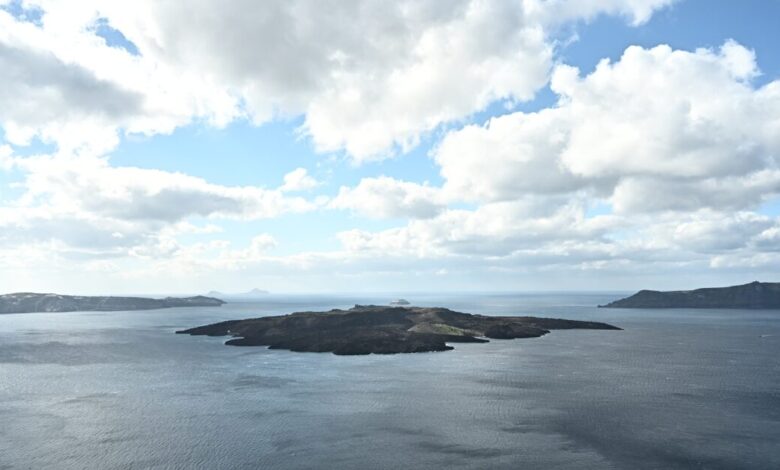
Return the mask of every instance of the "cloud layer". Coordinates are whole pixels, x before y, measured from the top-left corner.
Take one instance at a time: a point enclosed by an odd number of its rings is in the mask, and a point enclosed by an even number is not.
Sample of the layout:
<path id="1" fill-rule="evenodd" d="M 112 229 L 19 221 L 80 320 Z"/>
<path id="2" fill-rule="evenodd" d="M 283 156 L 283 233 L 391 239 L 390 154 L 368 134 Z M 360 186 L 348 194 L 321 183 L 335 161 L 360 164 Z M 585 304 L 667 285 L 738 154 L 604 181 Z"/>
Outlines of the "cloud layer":
<path id="1" fill-rule="evenodd" d="M 57 252 L 89 257 L 102 255 L 111 257 L 169 255 L 180 249 L 175 236 L 190 233 L 210 233 L 221 231 L 214 225 L 191 225 L 189 219 L 234 220 L 247 221 L 277 217 L 287 213 L 300 213 L 313 210 L 317 205 L 303 198 L 287 196 L 281 189 L 214 185 L 202 179 L 178 173 L 130 167 L 111 167 L 105 159 L 88 157 L 41 156 L 21 158 L 6 155 L 0 162 L 6 168 L 21 172 L 26 177 L 16 186 L 22 193 L 13 203 L 0 208 L 0 248 L 26 245 L 46 249 L 53 246 Z"/>
<path id="2" fill-rule="evenodd" d="M 670 4 L 670 0 L 547 2 L 536 0 L 460 0 L 444 3 L 435 0 L 386 2 L 380 0 L 327 2 L 304 0 L 264 2 L 261 8 L 253 1 L 236 1 L 222 4 L 206 1 L 189 1 L 184 22 L 180 3 L 166 1 L 110 2 L 85 1 L 67 5 L 49 0 L 26 0 L 23 5 L 40 13 L 38 25 L 0 10 L 0 63 L 13 62 L 0 79 L 12 81 L 28 96 L 36 95 L 37 108 L 52 111 L 31 115 L 20 107 L 14 88 L 0 96 L 0 120 L 6 128 L 18 129 L 18 141 L 35 134 L 57 142 L 69 135 L 61 127 L 102 123 L 105 132 L 166 133 L 195 119 L 207 119 L 218 126 L 244 116 L 259 124 L 280 115 L 305 115 L 304 128 L 320 151 L 344 151 L 358 161 L 382 157 L 415 146 L 421 135 L 447 123 L 456 122 L 496 101 L 527 101 L 546 83 L 554 52 L 550 35 L 563 23 L 592 18 L 600 13 L 624 15 L 636 24 L 646 21 L 654 10 Z M 133 46 L 110 45 L 99 32 L 109 27 Z"/>
<path id="3" fill-rule="evenodd" d="M 484 126 L 471 125 L 447 134 L 434 155 L 446 180 L 445 190 L 453 196 L 483 202 L 518 199 L 530 194 L 567 194 L 582 192 L 609 200 L 617 213 L 631 214 L 668 210 L 691 211 L 703 208 L 734 210 L 752 208 L 780 191 L 780 139 L 780 80 L 755 89 L 749 81 L 759 73 L 752 51 L 730 40 L 718 50 L 676 51 L 665 45 L 649 49 L 629 47 L 618 62 L 602 61 L 592 73 L 582 78 L 576 68 L 564 65 L 555 68 L 550 87 L 560 96 L 557 106 L 534 113 L 512 113 L 492 119 Z"/>
<path id="4" fill-rule="evenodd" d="M 432 154 L 445 181 L 442 188 L 427 188 L 429 203 L 466 201 L 477 205 L 476 210 L 440 209 L 403 227 L 374 232 L 354 229 L 341 235 L 345 248 L 356 253 L 399 253 L 405 256 L 471 259 L 478 255 L 485 264 L 500 266 L 512 260 L 532 265 L 595 269 L 635 267 L 642 263 L 668 263 L 673 265 L 738 266 L 741 258 L 751 267 L 767 267 L 777 260 L 779 219 L 753 212 L 764 202 L 778 197 L 780 190 L 780 146 L 777 138 L 780 121 L 780 80 L 756 88 L 750 81 L 759 74 L 753 52 L 730 40 L 717 50 L 678 51 L 664 45 L 653 48 L 628 47 L 618 62 L 603 61 L 586 77 L 573 67 L 561 65 L 554 70 L 550 85 L 559 98 L 556 106 L 533 113 L 516 112 L 493 118 L 483 125 L 471 125 L 449 132 Z M 376 183 L 371 180 L 341 194 L 366 207 L 365 213 L 383 214 L 382 206 L 400 210 L 398 192 L 388 188 L 370 193 L 365 190 Z M 607 206 L 606 215 L 587 216 L 594 203 Z M 407 210 L 407 217 L 420 218 L 415 210 Z M 393 181 L 393 188 L 402 188 L 404 183 Z"/>
<path id="5" fill-rule="evenodd" d="M 369 276 L 377 286 L 387 279 L 423 278 L 498 281 L 510 289 L 514 279 L 534 279 L 538 273 L 615 275 L 678 272 L 742 273 L 769 270 L 780 261 L 780 220 L 758 209 L 780 196 L 780 80 L 754 85 L 760 72 L 753 50 L 732 40 L 715 49 L 675 50 L 668 46 L 627 47 L 618 61 L 603 60 L 593 71 L 581 71 L 556 57 L 560 32 L 603 15 L 616 15 L 638 28 L 673 0 L 508 0 L 286 1 L 189 2 L 184 16 L 180 2 L 143 0 L 131 2 L 27 0 L 13 5 L 0 0 L 0 179 L 7 186 L 0 195 L 0 277 L 20 283 L 79 270 L 114 279 L 167 283 L 207 283 L 233 272 L 268 280 L 301 276 L 348 286 Z M 111 165 L 111 154 L 127 135 L 167 134 L 192 123 L 219 128 L 243 119 L 257 125 L 290 117 L 300 124 L 299 134 L 324 156 L 322 172 L 292 165 L 274 187 L 231 186 L 177 172 Z M 427 138 L 435 141 L 429 155 L 441 181 L 433 184 L 412 172 L 385 172 L 383 159 L 406 154 Z M 250 225 L 283 217 L 302 217 L 294 232 L 308 234 L 312 249 L 298 247 L 274 233 L 275 225 Z M 547 85 L 557 97 L 555 105 L 532 112 L 513 111 Z M 327 165 L 334 153 L 350 162 L 361 176 L 333 182 Z M 38 155 L 20 151 L 38 140 L 52 145 Z M 494 116 L 481 123 L 478 113 L 490 108 Z M 241 237 L 229 232 L 241 223 Z"/>

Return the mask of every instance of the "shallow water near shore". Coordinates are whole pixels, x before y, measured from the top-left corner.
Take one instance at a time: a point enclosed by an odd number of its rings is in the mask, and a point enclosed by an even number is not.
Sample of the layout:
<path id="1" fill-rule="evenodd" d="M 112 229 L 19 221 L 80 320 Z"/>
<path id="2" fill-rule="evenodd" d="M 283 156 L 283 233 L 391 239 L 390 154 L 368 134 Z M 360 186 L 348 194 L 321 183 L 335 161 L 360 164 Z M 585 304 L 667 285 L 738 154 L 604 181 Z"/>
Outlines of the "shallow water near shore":
<path id="1" fill-rule="evenodd" d="M 225 339 L 174 335 L 175 330 L 225 320 L 390 302 L 389 296 L 268 296 L 258 300 L 230 303 L 218 308 L 185 308 L 150 311 L 0 315 L 0 467 L 41 469 L 340 468 L 780 468 L 780 311 L 702 310 L 634 310 L 594 308 L 622 295 L 557 293 L 504 295 L 403 295 L 415 305 L 442 306 L 464 312 L 503 315 L 534 315 L 609 322 L 625 331 L 557 330 L 542 338 L 455 345 L 453 352 L 351 357 L 223 346 Z"/>

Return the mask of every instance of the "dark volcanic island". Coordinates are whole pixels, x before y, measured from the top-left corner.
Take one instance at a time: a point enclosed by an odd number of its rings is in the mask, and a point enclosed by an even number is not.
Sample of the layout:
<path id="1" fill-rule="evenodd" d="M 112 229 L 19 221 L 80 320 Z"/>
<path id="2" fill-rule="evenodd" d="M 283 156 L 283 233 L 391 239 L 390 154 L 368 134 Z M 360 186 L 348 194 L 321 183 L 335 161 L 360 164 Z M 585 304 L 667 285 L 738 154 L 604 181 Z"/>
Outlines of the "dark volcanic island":
<path id="1" fill-rule="evenodd" d="M 686 291 L 666 291 L 642 290 L 629 297 L 600 306 L 604 308 L 694 308 L 727 309 L 780 309 L 780 283 L 764 283 L 756 281 L 748 284 L 718 288 L 704 288 Z"/>
<path id="2" fill-rule="evenodd" d="M 235 337 L 225 342 L 229 346 L 267 346 L 272 349 L 282 349 L 300 352 L 331 352 L 338 355 L 388 354 L 452 350 L 448 343 L 484 343 L 491 339 L 533 338 L 542 336 L 554 329 L 588 329 L 617 330 L 621 329 L 604 323 L 530 317 L 496 317 L 461 313 L 442 308 L 363 306 L 358 305 L 348 310 L 335 309 L 325 312 L 299 312 L 286 315 L 227 321 L 176 332 L 181 334 Z"/>
<path id="3" fill-rule="evenodd" d="M 180 307 L 215 307 L 220 306 L 226 302 L 215 298 L 200 296 L 180 298 L 170 297 L 158 299 L 135 297 L 91 296 L 74 296 L 54 294 L 28 293 L 15 293 L 11 294 L 0 295 L 0 313 L 31 313 L 54 312 L 101 311 L 147 310 Z"/>

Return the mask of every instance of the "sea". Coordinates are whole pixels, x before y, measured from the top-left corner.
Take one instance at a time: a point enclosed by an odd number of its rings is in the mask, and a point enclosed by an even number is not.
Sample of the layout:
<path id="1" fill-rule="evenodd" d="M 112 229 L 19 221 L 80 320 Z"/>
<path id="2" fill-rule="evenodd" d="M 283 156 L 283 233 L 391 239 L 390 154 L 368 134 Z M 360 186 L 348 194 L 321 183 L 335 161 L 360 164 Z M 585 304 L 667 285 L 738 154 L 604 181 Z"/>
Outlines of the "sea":
<path id="1" fill-rule="evenodd" d="M 595 306 L 623 297 L 624 293 L 504 293 L 500 294 L 404 294 L 412 304 L 490 315 L 529 315 L 609 322 L 623 331 L 561 330 L 536 339 L 494 340 L 485 344 L 456 344 L 453 351 L 394 355 L 347 356 L 225 346 L 225 338 L 178 336 L 174 331 L 224 320 L 349 307 L 355 304 L 388 304 L 393 295 L 271 295 L 212 308 L 183 308 L 151 311 L 0 314 L 0 469 L 707 469 L 780 469 L 780 311 L 599 309 Z"/>

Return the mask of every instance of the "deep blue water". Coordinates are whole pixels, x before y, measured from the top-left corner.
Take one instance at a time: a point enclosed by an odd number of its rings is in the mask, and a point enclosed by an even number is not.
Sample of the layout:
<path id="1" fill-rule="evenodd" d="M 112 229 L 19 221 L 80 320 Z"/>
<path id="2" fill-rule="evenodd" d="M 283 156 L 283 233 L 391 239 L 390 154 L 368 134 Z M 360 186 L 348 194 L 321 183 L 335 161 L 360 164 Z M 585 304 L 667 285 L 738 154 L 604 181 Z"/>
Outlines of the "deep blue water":
<path id="1" fill-rule="evenodd" d="M 257 302 L 232 303 L 219 308 L 193 308 L 135 312 L 0 315 L 0 468 L 112 469 L 329 468 L 477 468 L 780 468 L 780 311 L 688 310 L 606 310 L 593 307 L 621 296 L 602 294 L 511 295 L 408 296 L 415 305 L 442 305 L 461 311 L 490 314 L 528 314 L 611 322 L 625 331 L 555 331 L 543 338 L 456 345 L 455 351 L 406 355 L 350 357 L 222 346 L 224 339 L 174 335 L 175 330 L 222 320 L 390 301 L 383 297 L 268 297 Z"/>

